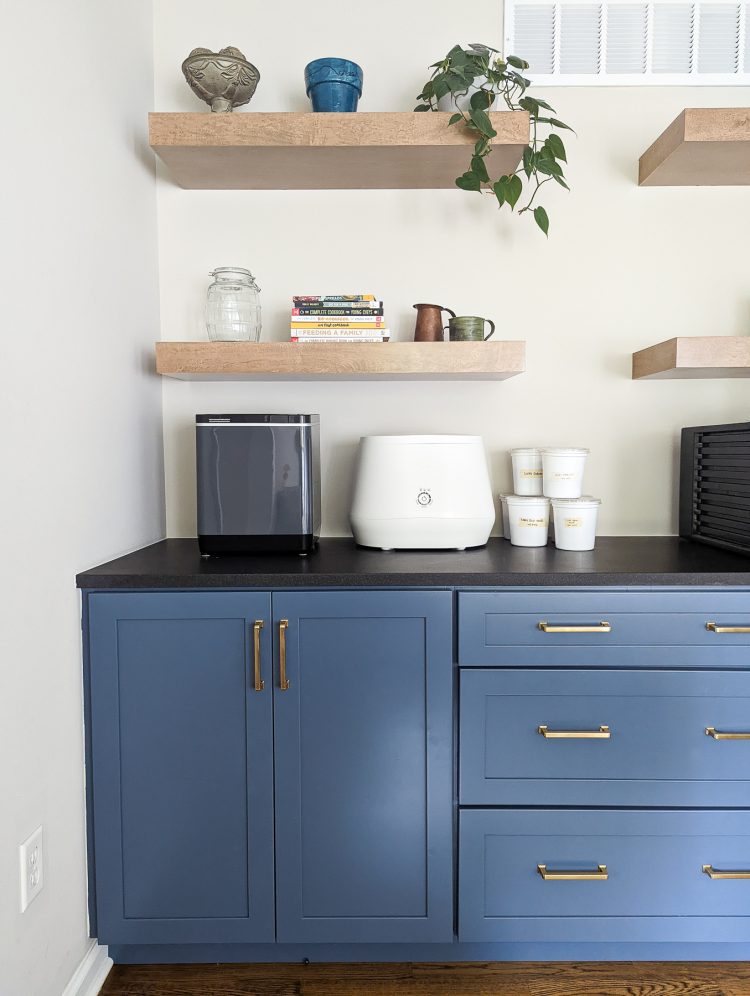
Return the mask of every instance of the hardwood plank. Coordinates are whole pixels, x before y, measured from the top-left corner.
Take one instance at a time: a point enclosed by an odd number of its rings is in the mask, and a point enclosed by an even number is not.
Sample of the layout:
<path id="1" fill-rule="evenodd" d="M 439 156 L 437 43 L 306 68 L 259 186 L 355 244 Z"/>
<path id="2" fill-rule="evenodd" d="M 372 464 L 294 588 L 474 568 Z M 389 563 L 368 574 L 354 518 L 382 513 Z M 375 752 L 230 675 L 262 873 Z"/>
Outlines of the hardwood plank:
<path id="1" fill-rule="evenodd" d="M 367 964 L 149 965 L 115 966 L 102 989 L 102 996 L 449 996 L 620 996 L 748 996 L 750 992 L 750 964 L 730 962 L 654 962 L 508 963 Z"/>
<path id="2" fill-rule="evenodd" d="M 639 186 L 690 185 L 750 185 L 750 108 L 686 108 L 641 157 L 639 163 Z"/>
<path id="3" fill-rule="evenodd" d="M 204 113 L 153 113 L 149 115 L 150 144 L 180 186 L 187 189 L 432 189 L 453 187 L 455 178 L 467 168 L 468 156 L 476 136 L 462 127 L 448 126 L 449 114 L 440 112 L 274 113 L 252 112 L 224 114 Z M 529 115 L 525 112 L 503 111 L 490 114 L 497 136 L 493 141 L 492 168 L 497 175 L 514 171 L 529 140 Z"/>
<path id="4" fill-rule="evenodd" d="M 491 341 L 487 342 L 429 343 L 402 342 L 394 343 L 322 343 L 156 342 L 156 369 L 159 374 L 188 380 L 261 379 L 276 377 L 287 379 L 474 379 L 503 380 L 525 370 L 525 341 Z"/>
<path id="5" fill-rule="evenodd" d="M 750 336 L 703 336 L 699 337 L 677 337 L 633 353 L 632 379 L 697 379 L 739 377 L 750 377 Z"/>

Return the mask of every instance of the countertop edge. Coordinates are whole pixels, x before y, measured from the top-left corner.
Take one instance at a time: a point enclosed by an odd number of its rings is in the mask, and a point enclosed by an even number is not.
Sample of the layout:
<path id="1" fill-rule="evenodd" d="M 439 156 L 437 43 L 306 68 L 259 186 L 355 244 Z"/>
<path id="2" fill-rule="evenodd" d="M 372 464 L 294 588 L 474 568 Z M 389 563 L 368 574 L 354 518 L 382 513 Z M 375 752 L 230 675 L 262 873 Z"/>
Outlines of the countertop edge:
<path id="1" fill-rule="evenodd" d="M 479 574 L 424 575 L 417 574 L 327 575 L 292 576 L 288 575 L 252 575 L 236 574 L 181 576 L 96 575 L 87 573 L 76 577 L 76 585 L 81 590 L 104 589 L 269 588 L 312 588 L 331 587 L 342 588 L 411 587 L 446 588 L 469 587 L 480 588 L 511 587 L 675 586 L 688 587 L 715 586 L 750 586 L 750 572 L 741 574 L 681 574 L 608 574 L 575 572 L 571 573 L 540 574 L 528 573 L 495 575 Z"/>

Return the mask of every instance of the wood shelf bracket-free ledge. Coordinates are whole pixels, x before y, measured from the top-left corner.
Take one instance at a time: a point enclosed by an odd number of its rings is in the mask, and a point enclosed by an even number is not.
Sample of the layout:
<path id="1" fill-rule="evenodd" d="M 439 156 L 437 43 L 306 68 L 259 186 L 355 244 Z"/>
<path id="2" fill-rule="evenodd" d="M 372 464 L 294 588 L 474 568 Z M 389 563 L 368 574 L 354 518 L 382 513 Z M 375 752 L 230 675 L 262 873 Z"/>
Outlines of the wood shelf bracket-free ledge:
<path id="1" fill-rule="evenodd" d="M 476 136 L 463 127 L 447 125 L 451 114 L 439 112 L 269 113 L 248 111 L 228 113 L 150 113 L 149 118 L 149 143 L 179 186 L 188 189 L 429 189 L 452 188 L 456 177 L 466 170 Z M 498 136 L 492 140 L 491 166 L 497 175 L 514 172 L 529 141 L 529 114 L 524 111 L 491 112 L 490 117 Z"/>
<path id="2" fill-rule="evenodd" d="M 639 163 L 639 186 L 691 186 L 750 185 L 750 108 L 686 108 L 641 157 Z"/>
<path id="3" fill-rule="evenodd" d="M 750 377 L 750 336 L 707 336 L 703 337 L 677 337 L 633 353 L 632 379 L 682 379 L 735 378 Z"/>
<path id="4" fill-rule="evenodd" d="M 503 380 L 525 371 L 525 341 L 419 343 L 411 342 L 381 343 L 318 343 L 176 342 L 156 342 L 156 371 L 161 375 L 187 380 L 266 380 L 273 379 L 332 380 L 394 380 Z"/>

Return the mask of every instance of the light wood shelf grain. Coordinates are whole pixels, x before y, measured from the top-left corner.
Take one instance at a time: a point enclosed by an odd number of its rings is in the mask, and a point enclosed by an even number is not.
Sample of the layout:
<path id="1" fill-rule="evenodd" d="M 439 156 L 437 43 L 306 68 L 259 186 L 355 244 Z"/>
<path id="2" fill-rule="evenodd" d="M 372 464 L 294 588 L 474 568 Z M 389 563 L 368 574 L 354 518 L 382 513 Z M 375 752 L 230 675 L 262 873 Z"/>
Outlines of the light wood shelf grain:
<path id="1" fill-rule="evenodd" d="M 525 341 L 514 341 L 439 343 L 393 342 L 389 343 L 321 343 L 169 342 L 156 342 L 156 369 L 159 374 L 185 380 L 253 380 L 273 379 L 332 380 L 390 380 L 394 379 L 423 380 L 503 380 L 525 371 Z"/>
<path id="2" fill-rule="evenodd" d="M 633 353 L 632 379 L 693 379 L 750 377 L 750 336 L 707 336 L 703 337 L 677 337 Z"/>
<path id="3" fill-rule="evenodd" d="M 448 126 L 449 114 L 440 112 L 272 113 L 253 112 L 209 113 L 150 113 L 149 118 L 150 144 L 179 186 L 188 189 L 387 189 L 410 188 L 436 189 L 453 187 L 455 178 L 468 168 L 469 154 L 477 136 L 460 126 Z M 529 140 L 529 115 L 524 111 L 490 113 L 497 136 L 493 141 L 492 170 L 498 175 L 514 171 Z"/>
<path id="4" fill-rule="evenodd" d="M 686 108 L 641 157 L 639 163 L 639 186 L 679 186 L 750 185 L 750 108 Z"/>

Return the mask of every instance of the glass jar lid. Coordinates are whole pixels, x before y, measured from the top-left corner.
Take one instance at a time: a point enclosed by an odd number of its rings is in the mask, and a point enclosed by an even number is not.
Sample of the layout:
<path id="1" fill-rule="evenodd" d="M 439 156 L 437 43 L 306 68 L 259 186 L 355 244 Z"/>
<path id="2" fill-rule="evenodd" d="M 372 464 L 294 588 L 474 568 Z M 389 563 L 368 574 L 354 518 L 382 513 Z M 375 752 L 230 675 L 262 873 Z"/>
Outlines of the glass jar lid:
<path id="1" fill-rule="evenodd" d="M 224 266 L 222 267 L 218 267 L 209 273 L 210 276 L 215 277 L 227 277 L 231 275 L 239 275 L 248 279 L 253 283 L 255 279 L 251 272 L 247 269 L 242 267 L 228 266 Z"/>

